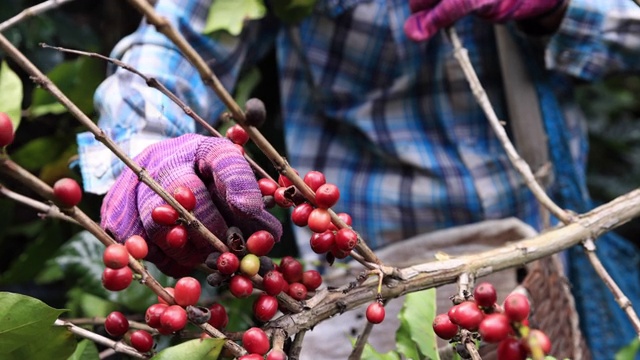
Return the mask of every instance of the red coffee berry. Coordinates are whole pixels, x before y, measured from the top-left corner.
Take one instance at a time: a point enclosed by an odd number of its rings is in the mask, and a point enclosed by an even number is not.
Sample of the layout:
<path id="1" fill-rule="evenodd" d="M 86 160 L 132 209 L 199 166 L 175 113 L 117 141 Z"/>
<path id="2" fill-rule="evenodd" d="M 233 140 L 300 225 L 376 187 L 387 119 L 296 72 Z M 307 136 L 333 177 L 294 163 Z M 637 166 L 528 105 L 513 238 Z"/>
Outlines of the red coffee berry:
<path id="1" fill-rule="evenodd" d="M 233 143 L 240 145 L 242 145 L 246 144 L 249 139 L 249 135 L 248 134 L 239 124 L 235 124 L 227 129 L 226 133 L 226 137 L 230 139 Z"/>
<path id="2" fill-rule="evenodd" d="M 293 282 L 295 283 L 290 283 L 287 291 L 288 295 L 292 297 L 293 299 L 301 301 L 306 299 L 308 293 L 307 289 L 303 284 L 298 282 Z"/>
<path id="3" fill-rule="evenodd" d="M 485 316 L 483 320 L 479 323 L 478 331 L 482 337 L 483 341 L 490 343 L 496 343 L 506 339 L 510 332 L 511 332 L 511 328 L 509 320 L 506 315 L 499 313 L 493 313 Z"/>
<path id="4" fill-rule="evenodd" d="M 511 321 L 515 322 L 519 322 L 525 320 L 529 316 L 530 306 L 529 301 L 526 295 L 519 293 L 510 293 L 506 298 L 503 304 L 504 312 Z"/>
<path id="5" fill-rule="evenodd" d="M 266 119 L 266 109 L 264 103 L 260 99 L 254 98 L 249 98 L 245 104 L 245 120 L 248 125 L 254 126 L 259 128 L 263 125 Z"/>
<path id="6" fill-rule="evenodd" d="M 377 301 L 370 304 L 367 308 L 366 313 L 366 317 L 369 322 L 373 324 L 379 324 L 384 320 L 385 316 L 385 309 L 383 305 Z"/>
<path id="7" fill-rule="evenodd" d="M 329 208 L 337 203 L 339 198 L 340 194 L 338 187 L 334 184 L 329 183 L 325 183 L 319 187 L 315 192 L 315 199 L 316 205 L 320 208 Z"/>
<path id="8" fill-rule="evenodd" d="M 319 287 L 322 283 L 322 277 L 320 273 L 318 271 L 314 270 L 308 270 L 303 272 L 302 277 L 302 283 L 304 284 L 308 291 L 313 291 Z"/>
<path id="9" fill-rule="evenodd" d="M 167 309 L 168 305 L 161 303 L 157 303 L 148 307 L 145 313 L 145 320 L 146 324 L 153 328 L 161 328 L 160 318 L 163 312 Z"/>
<path id="10" fill-rule="evenodd" d="M 273 196 L 275 201 L 277 205 L 285 209 L 290 207 L 293 206 L 293 202 L 288 198 L 285 196 L 285 192 L 287 189 L 287 187 L 278 187 L 274 193 Z"/>
<path id="11" fill-rule="evenodd" d="M 185 186 L 178 186 L 173 192 L 173 196 L 176 200 L 181 205 L 188 211 L 194 210 L 196 205 L 196 198 L 192 190 Z"/>
<path id="12" fill-rule="evenodd" d="M 310 246 L 313 251 L 318 254 L 322 254 L 326 253 L 331 250 L 334 246 L 335 242 L 335 235 L 333 231 L 328 230 L 321 233 L 315 233 L 311 236 L 310 241 Z"/>
<path id="13" fill-rule="evenodd" d="M 275 296 L 282 292 L 287 284 L 287 283 L 282 274 L 279 271 L 273 270 L 266 273 L 263 278 L 263 287 L 265 292 L 269 295 Z"/>
<path id="14" fill-rule="evenodd" d="M 262 322 L 266 322 L 270 320 L 274 317 L 278 310 L 278 302 L 275 296 L 265 294 L 261 294 L 255 301 L 253 305 L 253 311 L 254 315 L 258 320 Z"/>
<path id="15" fill-rule="evenodd" d="M 170 294 L 173 298 L 175 292 L 173 287 L 165 287 L 164 290 Z M 159 303 L 167 305 L 171 305 L 169 303 L 165 301 L 162 297 L 158 296 L 157 295 L 157 299 Z"/>
<path id="16" fill-rule="evenodd" d="M 335 259 L 343 259 L 349 256 L 350 255 L 350 251 L 345 251 L 340 249 L 336 246 L 334 246 L 330 251 L 330 252 Z"/>
<path id="17" fill-rule="evenodd" d="M 174 225 L 179 217 L 179 213 L 171 206 L 167 204 L 162 204 L 153 209 L 151 213 L 152 220 L 161 225 Z"/>
<path id="18" fill-rule="evenodd" d="M 244 332 L 242 339 L 242 346 L 250 353 L 264 355 L 269 351 L 270 347 L 269 341 L 267 335 L 261 328 L 253 327 Z"/>
<path id="19" fill-rule="evenodd" d="M 127 249 L 124 245 L 118 244 L 111 244 L 105 248 L 103 255 L 103 262 L 107 268 L 118 269 L 127 266 L 129 258 L 129 253 Z"/>
<path id="20" fill-rule="evenodd" d="M 102 283 L 104 288 L 111 291 L 120 291 L 126 289 L 131 283 L 133 278 L 133 274 L 131 269 L 127 266 L 117 269 L 105 268 L 102 275 Z"/>
<path id="21" fill-rule="evenodd" d="M 310 214 L 314 208 L 311 204 L 305 202 L 296 206 L 293 210 L 291 214 L 291 219 L 294 224 L 298 226 L 303 227 L 308 224 L 308 219 Z"/>
<path id="22" fill-rule="evenodd" d="M 14 128 L 10 118 L 6 113 L 0 111 L 0 147 L 4 147 L 9 145 L 13 142 L 14 138 Z"/>
<path id="23" fill-rule="evenodd" d="M 303 268 L 302 264 L 297 260 L 293 259 L 293 260 L 285 262 L 281 262 L 279 271 L 281 272 L 284 278 L 288 283 L 299 282 L 302 280 Z"/>
<path id="24" fill-rule="evenodd" d="M 515 338 L 506 338 L 499 343 L 497 350 L 497 360 L 524 360 L 527 358 L 527 354 L 525 350 L 522 346 L 519 340 Z"/>
<path id="25" fill-rule="evenodd" d="M 285 176 L 281 174 L 280 174 L 278 178 L 278 183 L 281 187 L 285 187 L 285 188 L 293 185 L 293 184 L 290 179 Z M 295 170 L 294 170 L 297 175 L 299 173 Z"/>
<path id="26" fill-rule="evenodd" d="M 134 258 L 139 260 L 143 259 L 147 256 L 148 252 L 148 246 L 144 238 L 138 235 L 131 235 L 125 242 L 125 246 L 127 250 Z"/>
<path id="27" fill-rule="evenodd" d="M 283 350 L 279 349 L 272 349 L 267 355 L 265 359 L 268 360 L 287 360 L 287 356 L 285 352 Z"/>
<path id="28" fill-rule="evenodd" d="M 217 268 L 220 273 L 228 275 L 235 273 L 238 269 L 240 264 L 238 257 L 234 254 L 230 252 L 224 252 L 218 257 L 217 264 Z"/>
<path id="29" fill-rule="evenodd" d="M 453 338 L 458 333 L 459 329 L 458 325 L 452 323 L 447 313 L 437 314 L 432 324 L 435 334 L 439 337 L 445 340 L 449 340 Z"/>
<path id="30" fill-rule="evenodd" d="M 56 181 L 53 186 L 53 194 L 58 201 L 65 207 L 73 207 L 79 204 L 82 198 L 82 190 L 80 186 L 76 180 L 69 178 L 63 178 Z"/>
<path id="31" fill-rule="evenodd" d="M 154 343 L 153 338 L 147 331 L 143 330 L 137 330 L 132 332 L 130 336 L 130 340 L 131 346 L 135 348 L 138 351 L 144 353 L 149 352 L 152 348 Z"/>
<path id="32" fill-rule="evenodd" d="M 280 261 L 280 266 L 284 266 L 286 264 L 290 262 L 294 262 L 298 260 L 292 256 L 288 255 L 284 256 L 283 256 Z"/>
<path id="33" fill-rule="evenodd" d="M 168 245 L 173 248 L 178 249 L 183 247 L 187 243 L 188 237 L 188 233 L 186 227 L 180 224 L 173 226 L 167 233 L 165 238 Z"/>
<path id="34" fill-rule="evenodd" d="M 107 315 L 104 325 L 106 332 L 110 335 L 114 337 L 118 337 L 124 335 L 128 331 L 129 327 L 129 323 L 125 316 L 120 312 L 114 311 Z"/>
<path id="35" fill-rule="evenodd" d="M 183 277 L 178 280 L 175 285 L 174 290 L 174 297 L 176 304 L 180 305 L 184 307 L 191 305 L 196 305 L 200 297 L 201 293 L 201 285 L 199 281 L 192 277 Z"/>
<path id="36" fill-rule="evenodd" d="M 238 358 L 238 360 L 264 360 L 263 355 L 254 353 L 250 354 L 244 355 Z"/>
<path id="37" fill-rule="evenodd" d="M 311 190 L 314 192 L 322 185 L 326 183 L 326 179 L 323 173 L 318 171 L 311 171 L 304 175 L 303 181 L 311 188 Z"/>
<path id="38" fill-rule="evenodd" d="M 496 303 L 497 299 L 497 293 L 495 288 L 492 284 L 487 282 L 483 282 L 475 287 L 473 294 L 475 300 L 478 305 L 483 307 L 490 308 Z"/>
<path id="39" fill-rule="evenodd" d="M 335 246 L 339 249 L 348 252 L 355 248 L 358 242 L 358 236 L 356 232 L 348 228 L 344 228 L 337 231 L 335 238 Z"/>
<path id="40" fill-rule="evenodd" d="M 474 301 L 466 301 L 452 307 L 449 313 L 450 320 L 454 323 L 468 330 L 473 331 L 477 330 L 478 327 L 484 316 L 482 312 Z"/>
<path id="41" fill-rule="evenodd" d="M 275 243 L 275 239 L 271 233 L 265 230 L 260 230 L 255 232 L 247 239 L 246 243 L 246 247 L 249 252 L 258 256 L 266 256 L 272 249 Z"/>
<path id="42" fill-rule="evenodd" d="M 352 224 L 352 220 L 351 216 L 347 213 L 342 212 L 337 214 L 338 218 L 339 218 L 347 225 L 351 226 Z M 329 227 L 329 230 L 337 231 L 338 229 L 338 227 L 332 222 Z"/>
<path id="43" fill-rule="evenodd" d="M 222 305 L 218 303 L 213 303 L 209 308 L 210 314 L 210 318 L 208 323 L 214 327 L 219 330 L 223 329 L 227 326 L 229 319 L 226 309 Z"/>
<path id="44" fill-rule="evenodd" d="M 246 254 L 242 259 L 240 263 L 240 271 L 244 274 L 250 277 L 258 273 L 260 268 L 260 258 L 253 254 Z"/>
<path id="45" fill-rule="evenodd" d="M 161 327 L 172 332 L 178 331 L 182 329 L 186 326 L 187 322 L 187 314 L 184 308 L 178 305 L 170 305 L 162 314 L 160 318 Z"/>
<path id="46" fill-rule="evenodd" d="M 538 345 L 545 355 L 550 353 L 552 345 L 550 340 L 548 336 L 542 331 L 538 329 L 531 329 L 528 338 L 521 339 L 521 345 L 527 353 L 531 352 L 530 346 L 530 342 L 533 341 L 538 344 Z"/>
<path id="47" fill-rule="evenodd" d="M 321 208 L 316 208 L 311 211 L 308 218 L 308 226 L 310 230 L 317 233 L 321 233 L 328 230 L 329 226 L 331 223 L 331 216 L 327 209 Z"/>
<path id="48" fill-rule="evenodd" d="M 262 178 L 258 180 L 258 185 L 262 195 L 264 196 L 268 196 L 273 195 L 279 186 L 276 182 L 268 178 Z"/>
<path id="49" fill-rule="evenodd" d="M 253 285 L 250 279 L 243 275 L 235 275 L 230 279 L 229 286 L 229 290 L 235 297 L 240 298 L 244 298 L 249 297 L 252 293 L 253 289 Z"/>

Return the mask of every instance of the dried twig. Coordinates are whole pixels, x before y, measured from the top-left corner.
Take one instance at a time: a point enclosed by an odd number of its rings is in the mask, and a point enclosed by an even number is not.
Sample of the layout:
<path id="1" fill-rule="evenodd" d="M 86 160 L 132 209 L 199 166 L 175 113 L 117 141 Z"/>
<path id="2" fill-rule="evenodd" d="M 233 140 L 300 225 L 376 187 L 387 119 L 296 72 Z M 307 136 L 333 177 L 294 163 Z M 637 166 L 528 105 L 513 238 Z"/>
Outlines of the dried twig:
<path id="1" fill-rule="evenodd" d="M 640 320 L 637 314 L 633 308 L 631 302 L 622 291 L 606 270 L 595 253 L 596 247 L 593 239 L 589 238 L 582 242 L 587 255 L 594 269 L 603 280 L 616 299 L 616 301 L 620 307 L 628 316 L 637 334 L 640 334 Z"/>
<path id="2" fill-rule="evenodd" d="M 71 322 L 59 319 L 56 319 L 54 325 L 67 327 L 70 331 L 76 335 L 90 340 L 94 342 L 112 349 L 120 353 L 126 354 L 133 357 L 141 359 L 145 359 L 150 358 L 146 355 L 139 352 L 132 347 L 127 345 L 120 341 L 115 341 L 83 328 L 77 326 Z"/>
<path id="3" fill-rule="evenodd" d="M 36 16 L 49 10 L 57 7 L 73 0 L 49 0 L 25 9 L 18 14 L 13 17 L 6 20 L 0 24 L 0 32 L 2 32 L 22 21 L 30 17 Z"/>
<path id="4" fill-rule="evenodd" d="M 544 190 L 536 180 L 531 168 L 517 152 L 500 122 L 481 84 L 469 59 L 467 50 L 463 46 L 454 28 L 449 28 L 447 32 L 454 46 L 454 55 L 458 61 L 477 101 L 485 113 L 489 122 L 504 148 L 511 162 L 524 179 L 527 185 L 541 205 L 566 225 L 576 220 L 570 213 L 562 209 L 550 199 Z M 638 335 L 640 336 L 640 320 L 635 312 L 628 303 L 628 298 L 620 290 L 618 286 L 602 265 L 593 251 L 589 251 L 589 245 L 585 243 L 588 258 L 597 273 L 609 288 L 622 308 L 625 312 L 634 326 Z"/>

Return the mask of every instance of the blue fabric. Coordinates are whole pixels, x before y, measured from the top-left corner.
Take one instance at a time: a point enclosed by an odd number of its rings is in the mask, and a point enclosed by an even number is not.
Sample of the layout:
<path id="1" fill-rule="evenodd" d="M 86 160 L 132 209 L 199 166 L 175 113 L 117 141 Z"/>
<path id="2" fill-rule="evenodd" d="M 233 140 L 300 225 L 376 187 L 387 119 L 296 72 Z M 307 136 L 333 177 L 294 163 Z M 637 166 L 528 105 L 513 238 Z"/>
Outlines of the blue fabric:
<path id="1" fill-rule="evenodd" d="M 350 212 L 354 226 L 374 249 L 420 233 L 490 219 L 516 217 L 539 229 L 538 205 L 506 155 L 473 96 L 443 32 L 423 43 L 413 43 L 404 35 L 403 25 L 410 12 L 407 0 L 320 0 L 312 16 L 289 28 L 270 20 L 249 22 L 239 39 L 224 34 L 202 35 L 210 0 L 158 0 L 156 8 L 193 44 L 227 88 L 232 92 L 242 69 L 256 62 L 275 38 L 288 161 L 302 174 L 317 169 L 341 189 L 341 198 L 334 210 Z M 585 165 L 587 146 L 584 120 L 573 99 L 573 79 L 597 80 L 614 71 L 639 70 L 640 11 L 631 1 L 572 0 L 560 29 L 540 48 L 538 42 L 522 36 L 518 38 L 528 58 L 541 99 L 555 179 L 550 191 L 560 206 L 580 213 L 592 207 L 586 190 Z M 200 129 L 174 104 L 127 71 L 116 69 L 95 93 L 100 126 L 133 156 L 153 142 Z M 214 123 L 225 107 L 203 83 L 196 71 L 156 29 L 143 23 L 136 32 L 120 42 L 112 54 L 146 74 L 156 77 L 206 120 Z M 594 277 L 579 248 L 569 251 L 568 266 L 588 341 L 598 359 L 612 358 L 614 352 L 634 337 L 629 325 L 600 280 Z M 491 24 L 470 15 L 454 24 L 499 118 L 507 121 L 501 77 Z M 78 137 L 80 161 L 86 191 L 105 193 L 123 167 L 117 159 L 89 133 Z M 634 302 L 639 304 L 637 251 L 627 242 L 608 234 L 596 243 L 603 261 Z M 306 238 L 297 237 L 301 252 L 309 259 L 313 257 Z"/>

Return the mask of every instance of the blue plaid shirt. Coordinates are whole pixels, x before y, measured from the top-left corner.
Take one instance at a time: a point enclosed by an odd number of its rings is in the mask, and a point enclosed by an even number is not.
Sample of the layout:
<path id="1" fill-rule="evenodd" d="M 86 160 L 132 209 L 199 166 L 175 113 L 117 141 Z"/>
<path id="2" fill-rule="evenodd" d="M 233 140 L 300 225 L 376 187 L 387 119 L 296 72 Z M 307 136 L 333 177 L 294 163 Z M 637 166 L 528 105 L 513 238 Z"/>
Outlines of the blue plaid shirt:
<path id="1" fill-rule="evenodd" d="M 240 37 L 202 35 L 210 0 L 159 0 L 155 9 L 171 21 L 210 64 L 228 90 L 233 90 L 241 69 L 257 61 L 270 43 L 276 44 L 288 161 L 302 174 L 310 170 L 319 170 L 342 191 L 336 210 L 350 212 L 355 227 L 374 248 L 427 231 L 484 220 L 516 216 L 539 229 L 538 205 L 518 174 L 514 170 L 472 94 L 457 62 L 452 55 L 452 45 L 442 32 L 424 43 L 413 43 L 403 34 L 403 25 L 410 12 L 407 0 L 320 0 L 313 15 L 295 26 L 275 26 L 273 21 L 251 21 Z M 514 34 L 528 60 L 540 95 L 554 169 L 554 182 L 549 191 L 561 205 L 579 212 L 588 210 L 590 204 L 584 180 L 587 147 L 584 121 L 572 97 L 572 78 L 595 81 L 612 72 L 638 68 L 640 12 L 632 1 L 572 0 L 559 30 L 546 42 L 545 47 L 521 34 Z M 171 101 L 127 71 L 116 70 L 99 88 L 95 98 L 100 117 L 99 125 L 132 156 L 155 141 L 201 130 Z M 197 71 L 181 56 L 172 43 L 145 23 L 134 33 L 121 41 L 112 54 L 166 85 L 203 117 L 214 123 L 224 108 L 213 92 L 203 84 Z M 508 121 L 492 27 L 486 22 L 470 15 L 454 25 L 500 118 Z M 81 168 L 87 192 L 105 193 L 124 165 L 89 133 L 78 136 Z M 632 329 L 628 337 L 615 337 L 612 344 L 618 347 L 633 337 Z M 308 238 L 299 238 L 302 252 L 309 251 Z"/>

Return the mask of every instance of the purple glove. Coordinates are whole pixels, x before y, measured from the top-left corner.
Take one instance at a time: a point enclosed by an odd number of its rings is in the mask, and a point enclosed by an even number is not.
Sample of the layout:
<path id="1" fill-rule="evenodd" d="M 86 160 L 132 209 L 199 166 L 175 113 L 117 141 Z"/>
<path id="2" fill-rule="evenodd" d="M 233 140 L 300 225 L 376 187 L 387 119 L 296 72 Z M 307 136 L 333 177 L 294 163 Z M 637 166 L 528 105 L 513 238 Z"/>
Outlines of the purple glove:
<path id="1" fill-rule="evenodd" d="M 237 226 L 247 236 L 260 229 L 270 231 L 278 241 L 282 234 L 282 226 L 277 219 L 265 210 L 261 194 L 254 173 L 241 153 L 228 139 L 189 134 L 152 145 L 135 158 L 136 162 L 147 170 L 150 176 L 170 194 L 180 185 L 190 188 L 196 196 L 196 206 L 193 213 L 210 231 L 223 241 L 228 227 Z M 201 264 L 214 249 L 210 244 L 195 231 L 190 231 L 187 243 L 183 248 L 171 248 L 164 239 L 171 226 L 159 225 L 152 220 L 151 213 L 154 208 L 166 202 L 140 180 L 132 171 L 126 167 L 104 199 L 101 211 L 101 226 L 121 243 L 134 234 L 146 238 L 150 249 L 146 259 L 155 263 L 162 272 L 175 277 L 181 277 L 189 273 L 196 265 Z"/>
<path id="2" fill-rule="evenodd" d="M 511 20 L 522 20 L 538 16 L 553 11 L 567 0 L 410 0 L 411 15 L 404 24 L 404 31 L 409 38 L 415 41 L 423 41 L 434 35 L 439 29 L 448 27 L 461 18 L 472 13 L 492 22 L 503 22 Z"/>

